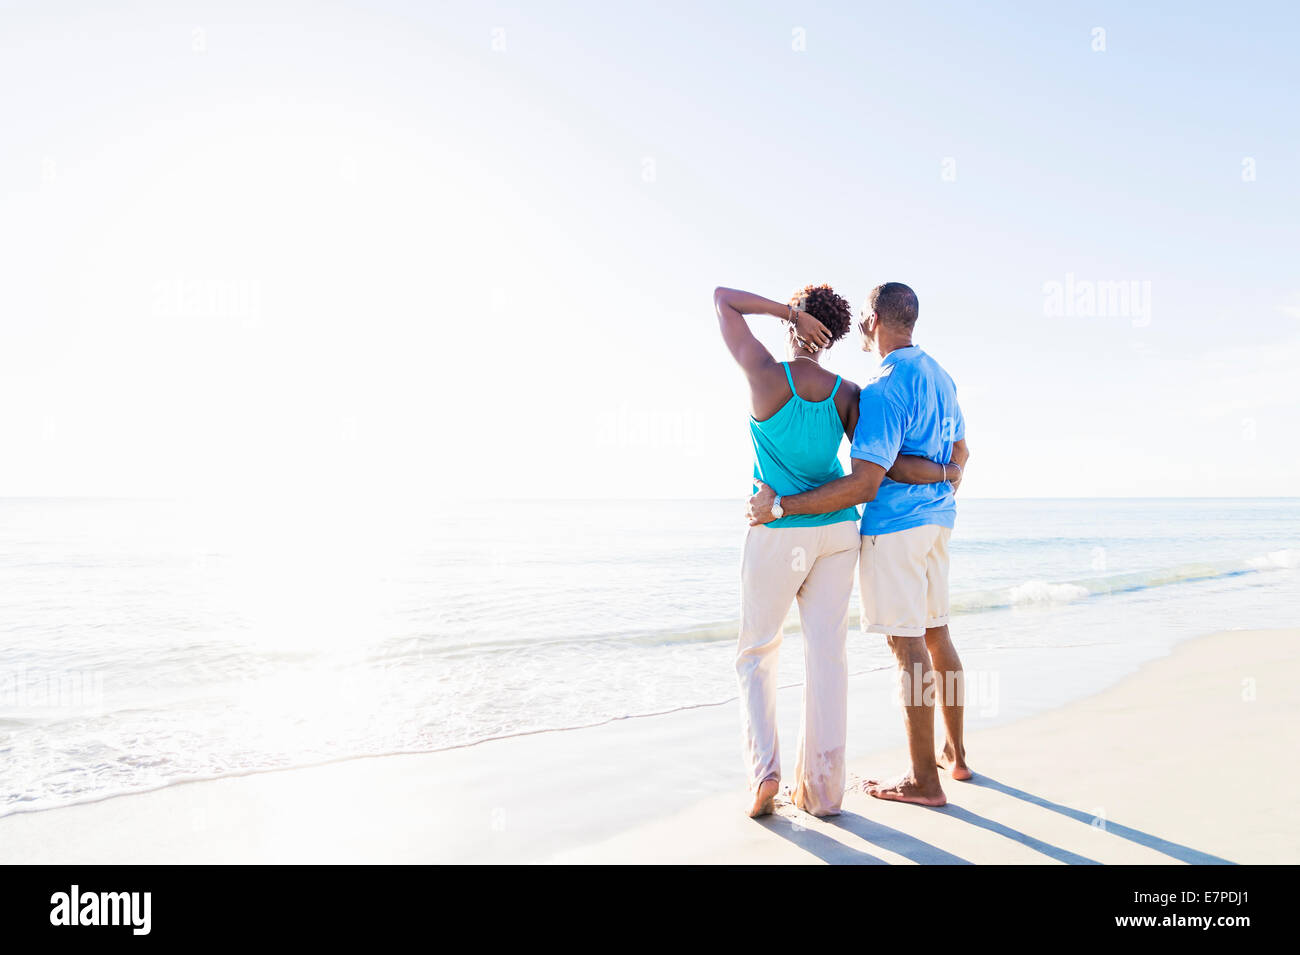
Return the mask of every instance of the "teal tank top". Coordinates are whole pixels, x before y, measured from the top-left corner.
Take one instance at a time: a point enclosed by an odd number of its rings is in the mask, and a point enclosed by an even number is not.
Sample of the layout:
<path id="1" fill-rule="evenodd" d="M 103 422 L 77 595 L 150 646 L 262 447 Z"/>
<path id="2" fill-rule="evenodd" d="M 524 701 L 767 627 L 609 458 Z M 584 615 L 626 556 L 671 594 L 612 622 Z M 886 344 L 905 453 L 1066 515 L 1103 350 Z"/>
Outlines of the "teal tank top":
<path id="1" fill-rule="evenodd" d="M 837 454 L 845 434 L 843 424 L 833 401 L 842 380 L 838 376 L 832 394 L 821 402 L 808 401 L 798 396 L 790 370 L 790 362 L 783 362 L 792 393 L 790 400 L 768 419 L 761 421 L 750 418 L 750 430 L 755 453 L 754 477 L 771 486 L 778 495 L 791 495 L 814 488 L 844 475 Z M 769 523 L 770 527 L 818 526 L 844 521 L 858 521 L 860 516 L 856 508 L 850 508 L 823 514 L 788 515 Z"/>

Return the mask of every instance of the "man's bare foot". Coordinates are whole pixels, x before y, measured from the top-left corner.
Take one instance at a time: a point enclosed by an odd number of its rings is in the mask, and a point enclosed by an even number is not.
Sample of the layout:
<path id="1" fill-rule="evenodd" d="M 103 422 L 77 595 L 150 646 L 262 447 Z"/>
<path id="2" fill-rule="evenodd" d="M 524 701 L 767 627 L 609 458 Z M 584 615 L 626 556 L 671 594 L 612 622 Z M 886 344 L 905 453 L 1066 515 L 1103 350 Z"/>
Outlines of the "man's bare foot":
<path id="1" fill-rule="evenodd" d="M 944 750 L 936 759 L 937 765 L 950 773 L 951 778 L 958 781 L 966 781 L 972 778 L 973 774 L 966 762 L 964 751 L 959 755 L 955 755 L 951 747 L 945 746 Z"/>
<path id="2" fill-rule="evenodd" d="M 753 803 L 748 813 L 750 818 L 755 818 L 772 813 L 774 808 L 774 801 L 779 788 L 779 782 L 775 779 L 767 779 L 760 784 L 755 794 Z"/>
<path id="3" fill-rule="evenodd" d="M 932 787 L 922 787 L 910 773 L 886 782 L 869 779 L 863 783 L 863 789 L 867 794 L 880 799 L 905 802 L 934 807 L 940 807 L 946 804 L 946 797 L 937 779 Z"/>

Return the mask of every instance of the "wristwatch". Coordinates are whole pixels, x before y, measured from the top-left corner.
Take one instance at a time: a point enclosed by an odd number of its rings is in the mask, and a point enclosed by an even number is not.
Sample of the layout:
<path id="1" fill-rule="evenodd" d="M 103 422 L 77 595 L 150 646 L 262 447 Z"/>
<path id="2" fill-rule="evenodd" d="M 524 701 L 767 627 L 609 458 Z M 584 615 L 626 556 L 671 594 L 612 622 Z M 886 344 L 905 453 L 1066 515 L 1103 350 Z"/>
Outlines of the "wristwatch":
<path id="1" fill-rule="evenodd" d="M 778 495 L 775 499 L 771 507 L 771 513 L 775 519 L 780 519 L 783 515 L 783 509 L 781 503 L 781 496 Z"/>

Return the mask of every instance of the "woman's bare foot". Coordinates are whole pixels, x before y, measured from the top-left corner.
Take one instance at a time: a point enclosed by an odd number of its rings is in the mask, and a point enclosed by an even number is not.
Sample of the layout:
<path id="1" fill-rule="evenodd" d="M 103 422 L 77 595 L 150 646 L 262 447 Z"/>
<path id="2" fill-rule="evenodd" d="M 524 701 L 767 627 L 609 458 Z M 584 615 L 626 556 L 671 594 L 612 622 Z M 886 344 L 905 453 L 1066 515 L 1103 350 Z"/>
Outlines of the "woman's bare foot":
<path id="1" fill-rule="evenodd" d="M 750 818 L 755 818 L 772 813 L 774 808 L 774 801 L 779 788 L 779 782 L 775 779 L 767 779 L 760 784 L 755 794 L 753 803 L 748 813 Z"/>
<path id="2" fill-rule="evenodd" d="M 863 784 L 864 791 L 875 798 L 912 803 L 932 807 L 939 807 L 945 805 L 947 800 L 937 779 L 932 787 L 922 787 L 911 774 L 906 774 L 891 781 L 884 782 L 868 779 Z"/>
<path id="3" fill-rule="evenodd" d="M 952 779 L 959 781 L 967 781 L 973 777 L 973 773 L 966 763 L 964 750 L 956 755 L 952 748 L 946 745 L 943 751 L 936 759 L 937 765 L 950 773 Z"/>

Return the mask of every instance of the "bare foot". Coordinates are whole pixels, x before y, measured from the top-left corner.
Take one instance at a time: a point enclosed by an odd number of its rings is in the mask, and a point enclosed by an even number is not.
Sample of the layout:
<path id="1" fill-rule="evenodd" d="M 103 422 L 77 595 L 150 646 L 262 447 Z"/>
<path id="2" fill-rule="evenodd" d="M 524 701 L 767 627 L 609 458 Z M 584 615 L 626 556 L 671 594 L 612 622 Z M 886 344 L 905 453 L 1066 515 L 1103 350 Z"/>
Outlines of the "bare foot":
<path id="1" fill-rule="evenodd" d="M 936 759 L 937 764 L 940 768 L 948 771 L 952 779 L 959 781 L 965 781 L 971 779 L 973 775 L 965 760 L 964 750 L 959 754 L 955 755 L 951 747 L 945 746 L 944 750 Z"/>
<path id="2" fill-rule="evenodd" d="M 755 818 L 772 813 L 774 806 L 774 800 L 779 788 L 779 782 L 775 779 L 767 779 L 760 784 L 755 794 L 754 800 L 748 814 L 750 818 Z"/>
<path id="3" fill-rule="evenodd" d="M 863 789 L 867 794 L 880 799 L 905 802 L 934 807 L 940 807 L 946 804 L 946 796 L 937 780 L 931 787 L 922 787 L 911 774 L 906 774 L 891 781 L 883 782 L 869 779 L 864 782 Z"/>

